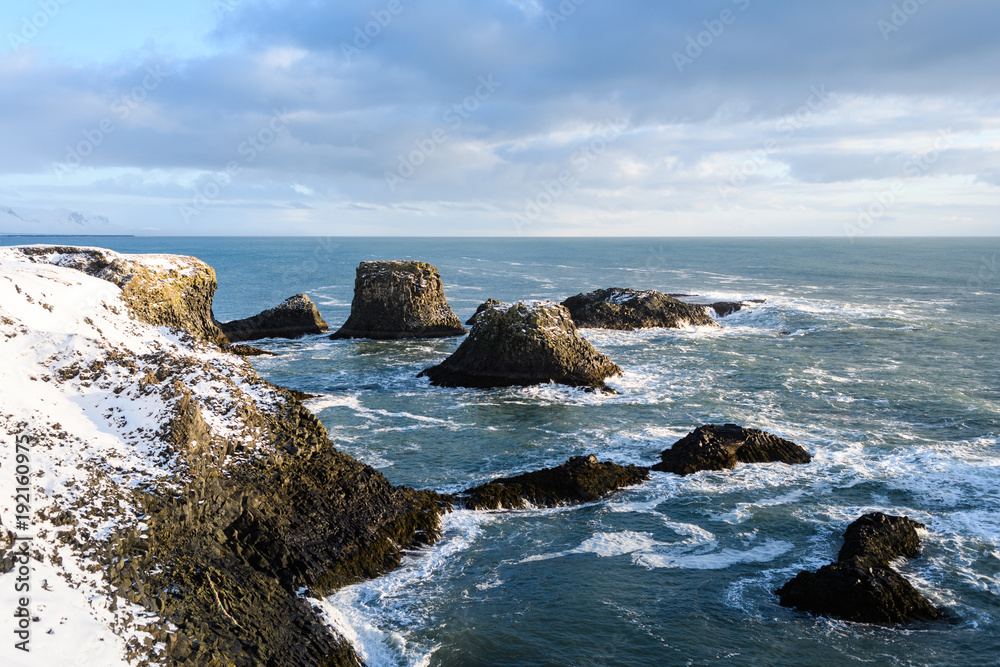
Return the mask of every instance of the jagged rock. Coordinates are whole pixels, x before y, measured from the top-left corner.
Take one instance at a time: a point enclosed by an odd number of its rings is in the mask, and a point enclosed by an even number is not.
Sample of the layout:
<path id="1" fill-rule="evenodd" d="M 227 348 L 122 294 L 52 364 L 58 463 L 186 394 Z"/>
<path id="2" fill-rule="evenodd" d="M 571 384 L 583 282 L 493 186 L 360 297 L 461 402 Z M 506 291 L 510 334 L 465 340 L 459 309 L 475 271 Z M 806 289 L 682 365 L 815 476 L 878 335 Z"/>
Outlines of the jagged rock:
<path id="1" fill-rule="evenodd" d="M 280 356 L 276 353 L 267 351 L 257 347 L 243 344 L 232 344 L 223 347 L 224 351 L 229 352 L 238 356 L 246 357 L 253 356 Z"/>
<path id="2" fill-rule="evenodd" d="M 31 261 L 72 268 L 110 282 L 121 288 L 123 299 L 136 319 L 153 325 L 173 327 L 186 331 L 200 339 L 222 345 L 228 342 L 212 316 L 212 302 L 217 286 L 216 272 L 207 264 L 195 258 L 175 255 L 127 255 L 100 248 L 62 246 L 20 246 L 15 249 Z"/>
<path id="3" fill-rule="evenodd" d="M 491 298 L 479 306 L 475 312 L 465 323 L 468 327 L 474 325 L 477 318 L 482 312 L 488 308 L 501 304 L 501 301 Z"/>
<path id="4" fill-rule="evenodd" d="M 566 464 L 512 477 L 495 479 L 488 483 L 467 490 L 466 506 L 470 509 L 520 509 L 528 506 L 549 507 L 565 504 L 595 501 L 617 489 L 637 484 L 647 479 L 649 475 L 648 469 L 632 465 L 623 466 L 608 462 L 599 462 L 595 455 L 571 457 Z"/>
<path id="5" fill-rule="evenodd" d="M 718 327 L 717 323 L 706 313 L 704 307 L 685 303 L 671 296 L 653 290 L 643 291 L 621 288 L 609 288 L 576 295 L 561 302 L 569 311 L 575 323 L 582 328 L 599 328 L 621 330 L 631 330 L 653 327 L 676 328 L 692 325 Z"/>
<path id="6" fill-rule="evenodd" d="M 875 513 L 865 515 L 851 524 L 845 532 L 845 542 L 835 563 L 823 566 L 815 572 L 803 571 L 776 591 L 782 605 L 803 611 L 858 622 L 892 625 L 935 620 L 942 617 L 942 613 L 903 577 L 890 567 L 891 561 L 899 557 L 915 558 L 919 552 L 919 539 L 915 529 L 923 525 L 904 517 Z"/>
<path id="7" fill-rule="evenodd" d="M 287 299 L 277 306 L 248 318 L 218 324 L 231 342 L 236 342 L 269 338 L 297 338 L 305 335 L 325 333 L 329 330 L 327 324 L 322 318 L 316 306 L 306 294 L 297 294 Z"/>
<path id="8" fill-rule="evenodd" d="M 567 310 L 554 302 L 520 302 L 512 304 L 496 303 L 485 308 L 480 312 L 469 336 L 454 353 L 438 365 L 424 370 L 419 375 L 429 377 L 432 384 L 439 386 L 481 388 L 530 385 L 551 382 L 606 390 L 604 379 L 622 373 L 620 368 L 595 350 L 591 344 L 580 336 Z"/>
<path id="9" fill-rule="evenodd" d="M 340 329 L 330 336 L 334 339 L 356 338 L 389 339 L 451 337 L 468 333 L 447 302 L 438 270 L 430 264 L 414 261 L 365 261 L 357 267 L 355 287 L 350 316 Z"/>
<path id="10" fill-rule="evenodd" d="M 661 462 L 653 466 L 653 470 L 686 475 L 703 470 L 722 470 L 734 468 L 737 463 L 761 463 L 778 461 L 789 464 L 803 464 L 811 461 L 811 456 L 799 445 L 761 430 L 744 428 L 734 424 L 705 425 L 698 428 L 661 453 Z"/>

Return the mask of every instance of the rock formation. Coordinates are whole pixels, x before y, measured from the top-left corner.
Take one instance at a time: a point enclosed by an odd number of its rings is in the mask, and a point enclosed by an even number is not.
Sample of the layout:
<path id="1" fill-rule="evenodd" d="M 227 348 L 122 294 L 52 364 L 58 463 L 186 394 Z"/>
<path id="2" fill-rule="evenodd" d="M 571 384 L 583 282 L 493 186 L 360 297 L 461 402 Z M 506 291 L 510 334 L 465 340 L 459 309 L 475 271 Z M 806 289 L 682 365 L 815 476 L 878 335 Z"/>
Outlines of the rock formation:
<path id="1" fill-rule="evenodd" d="M 872 513 L 863 516 L 851 524 L 845 533 L 845 540 L 836 562 L 822 567 L 815 572 L 803 571 L 776 591 L 782 605 L 803 611 L 858 622 L 892 625 L 939 619 L 943 614 L 890 565 L 892 561 L 900 557 L 913 558 L 919 554 L 919 537 L 916 530 L 924 525 L 903 517 Z"/>
<path id="2" fill-rule="evenodd" d="M 217 284 L 215 271 L 207 264 L 195 258 L 172 255 L 127 255 L 100 248 L 55 246 L 20 246 L 13 249 L 29 261 L 71 268 L 115 284 L 122 290 L 122 299 L 137 320 L 155 325 L 172 327 L 186 331 L 201 339 L 221 345 L 228 342 L 216 324 L 211 307 Z"/>
<path id="3" fill-rule="evenodd" d="M 512 477 L 495 479 L 490 482 L 467 490 L 466 506 L 470 509 L 521 509 L 529 506 L 550 507 L 565 504 L 596 501 L 614 490 L 640 483 L 649 477 L 648 469 L 632 465 L 623 466 L 608 462 L 599 462 L 595 455 L 571 457 L 566 464 Z"/>
<path id="4" fill-rule="evenodd" d="M 653 466 L 653 470 L 686 475 L 703 470 L 722 470 L 734 468 L 737 463 L 761 463 L 778 461 L 789 464 L 803 464 L 811 461 L 811 456 L 799 445 L 761 430 L 744 428 L 734 424 L 705 425 L 698 428 L 661 453 L 661 462 Z"/>
<path id="5" fill-rule="evenodd" d="M 334 449 L 325 429 L 293 393 L 264 381 L 244 359 L 202 342 L 210 321 L 210 300 L 196 313 L 183 309 L 183 295 L 210 284 L 205 265 L 189 258 L 133 255 L 121 258 L 107 251 L 48 248 L 0 248 L 0 339 L 17 364 L 0 364 L 0 429 L 30 438 L 32 465 L 50 472 L 33 482 L 33 558 L 60 574 L 49 581 L 66 605 L 51 607 L 46 588 L 31 591 L 33 600 L 44 607 L 39 622 L 67 636 L 100 635 L 101 664 L 314 666 L 361 664 L 351 645 L 324 622 L 310 600 L 397 567 L 405 550 L 433 542 L 449 500 L 434 493 L 393 486 L 379 472 Z M 192 335 L 175 337 L 149 322 L 185 327 Z M 9 468 L 14 447 L 0 449 L 0 465 Z M 116 288 L 105 276 L 118 278 L 127 289 Z M 42 482 L 60 490 L 55 494 L 43 492 Z M 5 529 L 0 548 L 9 543 Z"/>
<path id="6" fill-rule="evenodd" d="M 499 300 L 493 299 L 492 298 L 481 304 L 480 304 L 475 312 L 465 323 L 468 327 L 474 325 L 477 318 L 483 311 L 494 306 L 502 304 Z"/>
<path id="7" fill-rule="evenodd" d="M 591 344 L 580 336 L 567 310 L 554 302 L 521 302 L 511 304 L 496 303 L 480 310 L 470 335 L 453 354 L 438 365 L 425 370 L 419 375 L 429 377 L 432 384 L 439 386 L 485 388 L 536 384 L 550 382 L 607 390 L 604 379 L 622 373 L 620 368 L 595 350 Z"/>
<path id="8" fill-rule="evenodd" d="M 389 339 L 450 337 L 463 335 L 467 332 L 447 302 L 438 270 L 433 265 L 414 261 L 365 261 L 357 268 L 354 294 L 350 316 L 340 329 L 330 336 L 334 339 L 356 338 Z"/>
<path id="9" fill-rule="evenodd" d="M 277 306 L 248 318 L 221 323 L 218 325 L 232 343 L 267 338 L 297 338 L 305 335 L 325 333 L 329 329 L 315 305 L 306 294 L 297 294 L 287 299 Z"/>
<path id="10" fill-rule="evenodd" d="M 631 330 L 654 327 L 679 328 L 692 325 L 718 327 L 717 323 L 707 314 L 704 307 L 685 303 L 665 294 L 655 291 L 640 291 L 622 288 L 609 288 L 576 295 L 561 302 L 569 311 L 575 323 L 582 328 L 598 328 L 622 330 Z"/>

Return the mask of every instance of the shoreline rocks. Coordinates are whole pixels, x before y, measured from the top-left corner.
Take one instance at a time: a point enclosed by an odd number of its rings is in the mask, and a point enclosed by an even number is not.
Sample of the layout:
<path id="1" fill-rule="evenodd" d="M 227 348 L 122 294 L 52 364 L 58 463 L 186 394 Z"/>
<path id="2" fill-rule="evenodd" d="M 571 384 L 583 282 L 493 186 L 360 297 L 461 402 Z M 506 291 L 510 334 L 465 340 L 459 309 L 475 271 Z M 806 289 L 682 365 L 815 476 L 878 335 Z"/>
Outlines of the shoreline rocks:
<path id="1" fill-rule="evenodd" d="M 307 335 L 326 333 L 329 329 L 315 305 L 306 294 L 297 294 L 287 299 L 277 306 L 247 318 L 219 323 L 219 327 L 232 343 L 269 338 L 296 338 Z"/>
<path id="2" fill-rule="evenodd" d="M 414 261 L 367 261 L 360 263 L 356 271 L 355 289 L 349 319 L 329 338 L 336 339 L 365 338 L 386 340 L 412 338 L 434 338 L 466 335 L 466 330 L 447 302 L 438 270 L 430 264 Z"/>
<path id="3" fill-rule="evenodd" d="M 478 311 L 472 331 L 455 352 L 440 364 L 423 370 L 419 375 L 428 377 L 433 385 L 451 387 L 487 388 L 513 386 L 526 386 L 550 382 L 609 391 L 604 381 L 609 377 L 620 374 L 622 370 L 581 337 L 567 309 L 552 302 L 519 302 L 511 304 L 494 303 Z"/>
<path id="4" fill-rule="evenodd" d="M 802 571 L 776 591 L 782 606 L 792 607 L 805 612 L 857 622 L 887 625 L 900 625 L 941 619 L 943 614 L 890 565 L 896 558 L 913 558 L 919 555 L 919 537 L 916 530 L 924 525 L 904 517 L 888 515 L 877 512 L 864 515 L 848 526 L 837 561 L 812 572 Z"/>
<path id="5" fill-rule="evenodd" d="M 469 510 L 492 509 L 522 509 L 530 506 L 539 507 L 552 507 L 564 504 L 591 502 L 597 500 L 618 489 L 638 484 L 648 479 L 649 473 L 647 468 L 632 465 L 623 466 L 608 462 L 599 462 L 595 455 L 572 457 L 565 463 L 559 466 L 526 473 L 512 477 L 495 479 L 488 483 L 463 491 L 468 497 L 465 503 Z"/>
<path id="6" fill-rule="evenodd" d="M 803 464 L 811 461 L 811 457 L 807 451 L 797 444 L 760 430 L 744 428 L 734 424 L 716 425 L 709 424 L 698 428 L 661 453 L 661 462 L 654 465 L 653 470 L 685 475 L 704 470 L 721 470 L 732 469 L 739 463 L 755 463 L 780 462 L 788 464 Z"/>
<path id="7" fill-rule="evenodd" d="M 704 307 L 685 303 L 673 297 L 653 290 L 641 291 L 623 288 L 609 288 L 579 294 L 563 301 L 562 305 L 567 308 L 577 326 L 583 328 L 599 328 L 619 330 L 633 330 L 653 327 L 680 328 L 690 325 L 716 327 L 720 326 L 705 311 Z"/>

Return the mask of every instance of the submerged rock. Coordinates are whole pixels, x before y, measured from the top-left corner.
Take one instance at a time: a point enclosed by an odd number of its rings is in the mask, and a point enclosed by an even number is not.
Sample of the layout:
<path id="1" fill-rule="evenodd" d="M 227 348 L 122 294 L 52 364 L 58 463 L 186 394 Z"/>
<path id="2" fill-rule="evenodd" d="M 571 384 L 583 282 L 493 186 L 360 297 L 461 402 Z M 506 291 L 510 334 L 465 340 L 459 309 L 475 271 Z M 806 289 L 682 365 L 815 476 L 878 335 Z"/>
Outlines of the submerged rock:
<path id="1" fill-rule="evenodd" d="M 737 463 L 762 463 L 778 461 L 789 464 L 802 464 L 810 462 L 811 457 L 807 451 L 797 444 L 760 430 L 744 428 L 734 424 L 705 425 L 698 428 L 661 453 L 661 462 L 653 466 L 653 470 L 686 475 L 703 470 L 722 470 L 734 468 Z"/>
<path id="2" fill-rule="evenodd" d="M 357 268 L 354 294 L 350 316 L 340 329 L 330 336 L 334 339 L 359 338 L 383 339 L 432 338 L 465 335 L 466 330 L 447 302 L 438 270 L 430 264 L 414 261 L 365 261 Z"/>
<path id="3" fill-rule="evenodd" d="M 621 373 L 621 369 L 580 336 L 565 307 L 549 302 L 520 302 L 512 304 L 495 303 L 484 308 L 477 315 L 471 332 L 454 353 L 438 365 L 424 370 L 419 375 L 429 377 L 432 384 L 439 386 L 481 388 L 530 385 L 551 382 L 606 390 L 605 379 Z"/>
<path id="4" fill-rule="evenodd" d="M 692 325 L 715 327 L 719 326 L 707 313 L 703 306 L 687 304 L 671 296 L 655 291 L 640 291 L 622 288 L 609 288 L 586 293 L 580 293 L 561 302 L 569 311 L 575 323 L 582 328 L 599 328 L 621 330 L 631 330 L 654 327 L 677 328 Z"/>
<path id="5" fill-rule="evenodd" d="M 640 483 L 649 477 L 648 469 L 632 465 L 623 466 L 608 462 L 599 462 L 595 455 L 571 457 L 566 464 L 507 478 L 500 478 L 465 491 L 468 496 L 466 504 L 469 509 L 521 509 L 528 506 L 551 507 L 563 504 L 589 502 L 599 499 L 615 490 Z"/>
<path id="6" fill-rule="evenodd" d="M 857 622 L 892 625 L 935 620 L 942 617 L 942 613 L 904 578 L 890 566 L 891 561 L 900 557 L 912 558 L 919 554 L 919 538 L 915 530 L 923 525 L 904 517 L 874 513 L 865 515 L 851 524 L 845 533 L 845 542 L 836 561 L 814 572 L 802 571 L 776 591 L 782 605 L 807 612 Z"/>
<path id="7" fill-rule="evenodd" d="M 269 338 L 297 338 L 305 335 L 325 333 L 329 330 L 327 324 L 322 318 L 316 306 L 306 294 L 297 294 L 287 299 L 277 306 L 250 317 L 218 324 L 231 342 L 236 342 Z"/>
<path id="8" fill-rule="evenodd" d="M 137 320 L 150 324 L 181 329 L 200 339 L 221 345 L 228 342 L 212 315 L 212 302 L 217 286 L 216 274 L 211 266 L 193 257 L 155 254 L 128 255 L 101 248 L 64 246 L 39 246 L 19 246 L 13 249 L 29 261 L 70 268 L 115 284 L 122 290 L 122 299 Z"/>

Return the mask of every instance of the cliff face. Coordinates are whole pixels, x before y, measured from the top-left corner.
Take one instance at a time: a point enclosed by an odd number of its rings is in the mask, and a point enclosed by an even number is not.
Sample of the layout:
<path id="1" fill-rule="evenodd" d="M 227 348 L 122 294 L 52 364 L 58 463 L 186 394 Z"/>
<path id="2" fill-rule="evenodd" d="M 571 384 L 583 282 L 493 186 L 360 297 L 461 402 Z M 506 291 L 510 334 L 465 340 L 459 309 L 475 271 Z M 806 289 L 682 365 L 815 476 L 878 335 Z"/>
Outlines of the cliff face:
<path id="1" fill-rule="evenodd" d="M 289 392 L 263 381 L 246 361 L 205 342 L 211 301 L 186 311 L 173 299 L 214 289 L 214 277 L 196 260 L 163 256 L 117 258 L 105 251 L 64 252 L 60 248 L 0 249 L 0 352 L 16 362 L 0 365 L 0 427 L 32 439 L 34 511 L 31 566 L 40 587 L 43 574 L 52 587 L 32 593 L 40 620 L 33 652 L 41 664 L 73 664 L 73 636 L 100 638 L 90 659 L 106 664 L 224 665 L 356 665 L 360 662 L 347 642 L 323 623 L 307 599 L 397 567 L 404 549 L 434 540 L 445 501 L 434 493 L 392 486 L 380 473 L 335 450 L 320 422 Z M 182 322 L 193 336 L 176 336 L 149 323 Z M 0 476 L 12 474 L 12 447 L 0 449 Z M 13 497 L 0 497 L 3 516 L 13 513 Z M 11 547 L 13 535 L 5 525 L 0 546 Z M 55 609 L 75 610 L 62 621 Z M 15 485 L 3 477 L 4 490 Z"/>
<path id="2" fill-rule="evenodd" d="M 438 270 L 430 264 L 413 261 L 370 261 L 361 263 L 357 269 L 355 287 L 350 316 L 341 328 L 330 337 L 336 339 L 353 338 L 391 339 L 448 337 L 464 335 L 466 330 L 448 304 Z"/>
<path id="3" fill-rule="evenodd" d="M 216 324 L 212 312 L 212 302 L 217 286 L 216 272 L 207 264 L 194 258 L 172 255 L 124 255 L 106 249 L 58 246 L 25 246 L 14 249 L 30 261 L 42 262 L 74 269 L 117 285 L 122 291 L 122 299 L 137 320 L 151 324 L 182 329 L 203 340 L 220 344 L 228 342 Z"/>
<path id="4" fill-rule="evenodd" d="M 473 330 L 456 351 L 439 365 L 424 370 L 420 375 L 429 377 L 432 383 L 439 386 L 492 387 L 539 384 L 551 381 L 569 385 L 605 389 L 604 379 L 621 373 L 621 369 L 580 336 L 567 310 L 558 304 L 547 302 L 518 302 L 513 304 L 489 303 L 474 316 Z"/>

